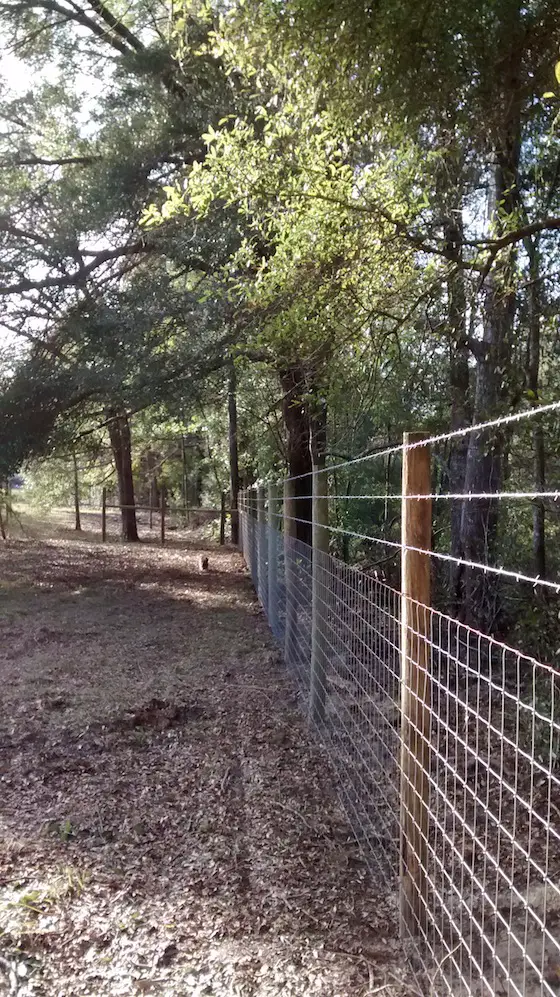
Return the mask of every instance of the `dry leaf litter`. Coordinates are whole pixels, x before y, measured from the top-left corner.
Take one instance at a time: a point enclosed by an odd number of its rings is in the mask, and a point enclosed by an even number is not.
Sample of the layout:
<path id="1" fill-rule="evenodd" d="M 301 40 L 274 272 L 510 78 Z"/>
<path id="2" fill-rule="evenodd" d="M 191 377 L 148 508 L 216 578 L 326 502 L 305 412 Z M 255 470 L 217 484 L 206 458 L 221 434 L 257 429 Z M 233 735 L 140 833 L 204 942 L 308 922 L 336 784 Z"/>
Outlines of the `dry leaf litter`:
<path id="1" fill-rule="evenodd" d="M 205 540 L 205 531 L 176 531 L 164 550 L 149 541 L 139 545 L 101 544 L 95 515 L 86 515 L 83 535 L 72 534 L 69 517 L 61 513 L 56 521 L 22 520 L 22 532 L 0 547 L 1 708 L 0 717 L 0 993 L 57 997 L 152 994 L 197 997 L 405 997 L 419 992 L 406 974 L 398 945 L 394 900 L 370 880 L 335 796 L 327 760 L 310 736 L 238 553 Z M 209 571 L 199 571 L 200 555 L 209 557 Z"/>

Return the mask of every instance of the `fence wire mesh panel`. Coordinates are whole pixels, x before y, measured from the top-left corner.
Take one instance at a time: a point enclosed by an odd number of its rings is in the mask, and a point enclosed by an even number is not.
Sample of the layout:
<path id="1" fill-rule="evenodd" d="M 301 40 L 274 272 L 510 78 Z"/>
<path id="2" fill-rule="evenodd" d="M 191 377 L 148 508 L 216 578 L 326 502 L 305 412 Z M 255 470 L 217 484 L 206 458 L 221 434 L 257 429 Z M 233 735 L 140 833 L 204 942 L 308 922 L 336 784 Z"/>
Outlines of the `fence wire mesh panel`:
<path id="1" fill-rule="evenodd" d="M 428 832 L 424 850 L 426 889 L 422 899 L 427 917 L 419 919 L 418 929 L 452 993 L 525 995 L 558 993 L 560 976 L 560 779 L 556 765 L 560 742 L 559 677 L 553 670 L 437 612 L 430 609 L 431 691 L 430 715 Z"/>
<path id="2" fill-rule="evenodd" d="M 401 908 L 411 905 L 402 920 L 428 994 L 522 997 L 560 996 L 560 672 L 430 607 L 412 602 L 404 619 L 404 633 L 425 644 L 425 700 L 408 690 L 410 707 L 403 722 L 403 648 L 412 644 L 403 638 L 402 594 L 384 581 L 280 532 L 281 514 L 275 515 L 278 527 L 259 522 L 246 498 L 241 506 L 242 549 L 261 602 L 299 690 L 302 705 L 328 750 L 343 805 L 373 875 L 393 890 L 412 865 L 417 896 L 401 892 Z M 419 779 L 411 777 L 406 753 L 423 760 Z M 428 723 L 414 720 L 427 710 Z M 422 796 L 423 812 L 415 804 L 415 796 Z"/>

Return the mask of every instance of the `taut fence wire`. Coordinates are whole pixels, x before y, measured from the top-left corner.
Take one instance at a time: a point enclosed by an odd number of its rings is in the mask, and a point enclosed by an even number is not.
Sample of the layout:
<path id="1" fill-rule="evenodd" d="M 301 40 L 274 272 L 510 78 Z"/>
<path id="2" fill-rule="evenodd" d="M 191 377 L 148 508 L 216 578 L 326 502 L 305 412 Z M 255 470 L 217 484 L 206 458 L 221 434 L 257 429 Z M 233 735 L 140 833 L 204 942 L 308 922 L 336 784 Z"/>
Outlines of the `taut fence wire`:
<path id="1" fill-rule="evenodd" d="M 343 561 L 332 554 L 328 540 L 340 529 L 329 522 L 328 469 L 315 468 L 309 479 L 313 498 L 312 543 L 302 541 L 297 506 L 295 479 L 243 491 L 240 503 L 240 546 L 259 597 L 311 724 L 327 748 L 343 804 L 373 876 L 382 880 L 398 899 L 402 937 L 429 994 L 559 997 L 560 991 L 560 671 L 431 605 L 431 500 L 436 499 L 430 479 L 430 445 L 443 439 L 409 434 L 402 445 L 402 493 L 374 497 L 402 500 L 400 587 Z M 471 569 L 507 575 L 532 593 L 542 583 L 558 592 L 559 584 L 490 565 L 469 563 Z M 532 499 L 542 493 L 522 492 L 514 496 Z M 459 498 L 474 502 L 477 496 L 465 494 Z M 370 542 L 384 539 L 359 533 Z M 558 411 L 560 402 L 542 411 Z"/>

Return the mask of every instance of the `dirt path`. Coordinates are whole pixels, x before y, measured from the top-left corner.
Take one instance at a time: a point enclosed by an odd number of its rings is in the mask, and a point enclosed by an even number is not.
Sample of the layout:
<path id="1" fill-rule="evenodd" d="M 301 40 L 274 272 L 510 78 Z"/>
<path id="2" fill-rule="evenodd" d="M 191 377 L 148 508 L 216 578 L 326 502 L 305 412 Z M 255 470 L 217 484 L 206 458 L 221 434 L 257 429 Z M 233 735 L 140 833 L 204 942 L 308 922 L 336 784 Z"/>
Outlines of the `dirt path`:
<path id="1" fill-rule="evenodd" d="M 360 997 L 380 993 L 387 997 L 414 993 L 404 982 L 392 906 L 372 888 L 332 792 L 327 763 L 309 738 L 238 554 L 206 546 L 211 570 L 198 571 L 199 545 L 191 538 L 176 539 L 163 551 L 147 544 L 133 547 L 76 539 L 62 527 L 50 538 L 11 540 L 0 548 L 0 992 L 58 997 L 150 994 L 201 997 L 308 997 Z"/>

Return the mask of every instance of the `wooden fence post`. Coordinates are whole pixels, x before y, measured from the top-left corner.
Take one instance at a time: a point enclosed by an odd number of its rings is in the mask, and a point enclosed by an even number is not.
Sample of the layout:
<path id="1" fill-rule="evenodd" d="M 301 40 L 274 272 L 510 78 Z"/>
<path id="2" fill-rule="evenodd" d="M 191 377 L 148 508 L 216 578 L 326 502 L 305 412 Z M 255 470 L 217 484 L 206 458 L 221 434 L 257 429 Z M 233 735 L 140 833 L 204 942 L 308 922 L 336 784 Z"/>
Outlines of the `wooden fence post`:
<path id="1" fill-rule="evenodd" d="M 160 534 L 161 546 L 163 547 L 165 543 L 165 514 L 166 496 L 166 492 L 164 484 L 162 483 L 160 491 L 160 503 L 161 501 L 160 510 Z"/>
<path id="2" fill-rule="evenodd" d="M 427 913 L 430 745 L 431 733 L 431 678 L 430 674 L 431 624 L 430 599 L 431 499 L 412 499 L 410 495 L 429 495 L 431 491 L 430 446 L 406 447 L 426 439 L 426 433 L 404 433 L 402 480 L 401 677 L 401 772 L 400 795 L 401 811 L 400 846 L 400 920 L 402 936 L 425 934 L 427 927 Z M 406 549 L 410 547 L 420 548 L 420 551 Z"/>
<path id="3" fill-rule="evenodd" d="M 103 487 L 102 492 L 102 511 L 101 522 L 102 542 L 106 542 L 106 538 L 107 512 L 107 491 L 106 487 Z"/>
<path id="4" fill-rule="evenodd" d="M 280 527 L 279 513 L 280 503 L 280 493 L 278 483 L 270 482 L 268 486 L 268 619 L 272 633 L 277 637 L 278 629 L 278 570 Z"/>
<path id="5" fill-rule="evenodd" d="M 222 547 L 225 543 L 226 512 L 226 492 L 222 490 L 221 497 L 220 522 L 220 538 L 219 542 Z"/>
<path id="6" fill-rule="evenodd" d="M 309 704 L 309 717 L 312 722 L 319 723 L 324 719 L 326 698 L 326 664 L 324 632 L 327 607 L 326 603 L 328 571 L 329 539 L 328 523 L 329 515 L 327 488 L 327 470 L 315 468 L 312 477 L 312 606 L 311 653 Z"/>
<path id="7" fill-rule="evenodd" d="M 284 553 L 285 587 L 285 632 L 284 636 L 286 664 L 289 664 L 293 654 L 297 628 L 297 614 L 295 561 L 297 554 L 295 544 L 297 536 L 295 481 L 287 478 L 284 482 L 283 503 Z"/>

